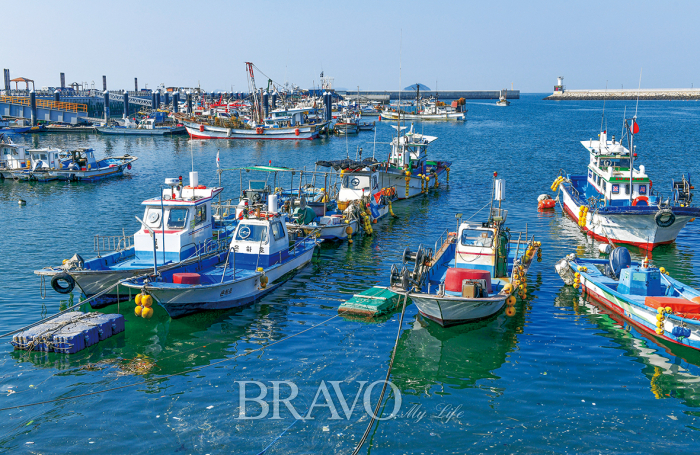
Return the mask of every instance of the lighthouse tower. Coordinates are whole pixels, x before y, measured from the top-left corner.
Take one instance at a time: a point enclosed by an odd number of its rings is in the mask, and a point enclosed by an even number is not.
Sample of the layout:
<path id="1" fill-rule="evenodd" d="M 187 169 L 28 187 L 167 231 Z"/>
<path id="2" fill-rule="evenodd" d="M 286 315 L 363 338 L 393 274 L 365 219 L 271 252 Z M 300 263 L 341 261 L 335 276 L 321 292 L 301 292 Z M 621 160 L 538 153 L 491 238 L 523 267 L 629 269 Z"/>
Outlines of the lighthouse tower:
<path id="1" fill-rule="evenodd" d="M 560 75 L 557 79 L 557 83 L 554 87 L 554 94 L 561 94 L 564 92 L 565 88 L 563 84 L 563 81 L 564 77 Z"/>

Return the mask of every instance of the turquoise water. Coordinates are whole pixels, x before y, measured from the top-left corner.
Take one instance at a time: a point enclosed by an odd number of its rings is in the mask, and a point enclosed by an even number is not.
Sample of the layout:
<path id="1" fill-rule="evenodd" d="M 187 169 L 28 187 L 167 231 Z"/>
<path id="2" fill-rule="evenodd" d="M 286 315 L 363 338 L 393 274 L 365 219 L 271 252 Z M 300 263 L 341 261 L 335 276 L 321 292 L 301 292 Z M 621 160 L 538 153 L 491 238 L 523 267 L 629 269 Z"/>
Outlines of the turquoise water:
<path id="1" fill-rule="evenodd" d="M 398 313 L 371 323 L 335 317 L 340 302 L 374 284 L 386 284 L 392 262 L 397 264 L 405 246 L 432 245 L 445 228 L 456 226 L 455 212 L 471 215 L 488 202 L 493 171 L 506 179 L 508 225 L 515 230 L 527 229 L 543 242 L 544 259 L 531 268 L 529 298 L 516 304 L 517 314 L 445 330 L 417 315 L 415 306 L 407 307 L 391 379 L 403 398 L 397 416 L 377 423 L 361 453 L 570 452 L 665 452 L 696 447 L 700 438 L 700 355 L 692 350 L 660 344 L 563 286 L 552 265 L 567 253 L 594 254 L 597 249 L 560 210 L 540 214 L 536 209 L 536 196 L 547 191 L 559 169 L 583 173 L 588 155 L 579 142 L 598 136 L 602 102 L 544 102 L 539 95 L 525 95 L 506 109 L 487 103 L 468 103 L 468 122 L 461 124 L 416 124 L 416 128 L 439 138 L 431 147 L 430 156 L 453 161 L 450 183 L 429 195 L 394 205 L 397 218 L 379 222 L 374 237 L 357 238 L 354 244 L 324 244 L 318 257 L 294 279 L 259 303 L 236 311 L 204 313 L 171 321 L 159 307 L 150 321 L 133 317 L 133 304 L 112 305 L 104 311 L 126 314 L 126 332 L 71 357 L 14 351 L 4 338 L 0 344 L 0 408 L 68 397 L 141 382 L 149 382 L 94 395 L 0 412 L 0 451 L 24 453 L 64 451 L 222 453 L 267 454 L 351 452 L 369 422 L 360 397 L 350 419 L 345 419 L 329 381 L 338 381 L 350 406 L 362 380 L 371 383 L 384 378 L 398 328 Z M 50 291 L 42 300 L 34 269 L 54 265 L 76 253 L 92 258 L 92 235 L 136 231 L 141 201 L 156 194 L 165 177 L 186 176 L 193 162 L 203 184 L 216 184 L 216 152 L 220 150 L 222 167 L 261 164 L 312 168 L 315 160 L 353 157 L 360 145 L 365 157 L 373 153 L 373 132 L 351 138 L 333 138 L 301 143 L 206 142 L 177 138 L 132 138 L 51 134 L 22 138 L 36 146 L 94 147 L 98 156 L 128 153 L 140 157 L 128 176 L 95 184 L 0 182 L 0 206 L 3 214 L 0 241 L 0 334 L 22 326 L 78 301 Z M 638 160 L 646 166 L 656 190 L 670 196 L 671 178 L 700 171 L 696 155 L 700 108 L 693 102 L 639 102 Z M 238 381 L 292 381 L 299 389 L 293 408 L 305 416 L 323 380 L 343 419 L 333 419 L 329 407 L 315 407 L 310 419 L 297 421 L 284 405 L 275 419 L 240 420 Z M 675 244 L 654 250 L 653 263 L 665 266 L 675 278 L 700 286 L 697 224 L 689 224 Z M 634 109 L 634 102 L 607 102 L 608 131 L 620 133 L 624 108 Z M 376 157 L 385 158 L 393 129 L 381 122 L 376 133 Z M 223 184 L 229 197 L 237 195 L 238 175 L 226 174 Z M 390 415 L 396 401 L 389 388 L 382 412 Z M 246 353 L 294 334 L 299 335 L 262 350 Z M 260 406 L 249 405 L 248 415 L 258 414 Z M 248 397 L 257 396 L 259 389 L 249 385 Z M 371 393 L 373 407 L 380 388 Z"/>

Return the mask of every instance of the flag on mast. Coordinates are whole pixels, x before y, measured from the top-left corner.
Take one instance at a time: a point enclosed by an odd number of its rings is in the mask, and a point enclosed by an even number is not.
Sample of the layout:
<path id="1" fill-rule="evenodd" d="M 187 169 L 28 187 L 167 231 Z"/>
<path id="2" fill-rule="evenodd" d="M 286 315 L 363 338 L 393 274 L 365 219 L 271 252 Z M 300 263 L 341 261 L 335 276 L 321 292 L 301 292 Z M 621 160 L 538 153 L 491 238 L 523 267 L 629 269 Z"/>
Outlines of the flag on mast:
<path id="1" fill-rule="evenodd" d="M 217 150 L 216 163 L 218 169 L 220 164 L 219 150 Z"/>
<path id="2" fill-rule="evenodd" d="M 635 120 L 632 120 L 631 130 L 632 134 L 637 134 L 639 131 L 639 127 Z"/>

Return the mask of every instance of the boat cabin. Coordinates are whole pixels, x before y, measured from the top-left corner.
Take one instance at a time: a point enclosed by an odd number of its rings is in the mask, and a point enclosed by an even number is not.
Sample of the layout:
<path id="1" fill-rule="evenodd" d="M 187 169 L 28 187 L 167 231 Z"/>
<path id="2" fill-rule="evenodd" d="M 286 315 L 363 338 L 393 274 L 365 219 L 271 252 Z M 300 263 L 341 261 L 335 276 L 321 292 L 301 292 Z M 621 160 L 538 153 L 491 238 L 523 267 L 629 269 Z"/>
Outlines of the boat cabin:
<path id="1" fill-rule="evenodd" d="M 99 168 L 98 163 L 94 155 L 94 150 L 90 148 L 80 148 L 68 152 L 70 155 L 61 161 L 61 169 L 68 170 L 78 170 L 85 171 Z"/>
<path id="2" fill-rule="evenodd" d="M 600 141 L 582 141 L 582 145 L 590 152 L 590 159 L 587 171 L 587 184 L 585 198 L 596 197 L 604 197 L 607 206 L 630 206 L 630 199 L 633 205 L 651 205 L 651 181 L 645 172 L 645 167 L 641 164 L 638 169 L 633 169 L 632 182 L 630 182 L 630 170 L 631 160 L 630 151 L 612 136 L 612 140 L 607 140 L 607 132 L 603 131 L 600 135 Z"/>
<path id="3" fill-rule="evenodd" d="M 266 268 L 286 260 L 289 255 L 289 241 L 287 229 L 284 220 L 278 215 L 273 215 L 268 217 L 242 220 L 238 225 L 234 233 L 230 246 L 230 250 L 235 253 L 235 259 L 229 259 L 235 262 L 235 267 L 254 270 L 258 267 Z"/>
<path id="4" fill-rule="evenodd" d="M 48 148 L 26 150 L 31 161 L 31 169 L 34 173 L 39 170 L 60 169 L 62 168 L 62 161 L 66 159 L 70 156 L 67 152 L 59 149 L 46 147 Z"/>
<path id="5" fill-rule="evenodd" d="M 0 139 L 0 169 L 10 169 L 15 170 L 27 168 L 29 164 L 29 158 L 26 147 L 14 144 L 8 136 Z"/>
<path id="6" fill-rule="evenodd" d="M 482 270 L 488 271 L 492 277 L 504 277 L 508 275 L 508 257 L 510 246 L 506 234 L 499 230 L 498 226 L 491 223 L 471 224 L 464 222 L 459 227 L 455 252 L 454 268 L 462 268 Z M 502 210 L 503 223 L 508 212 Z"/>
<path id="7" fill-rule="evenodd" d="M 182 187 L 182 179 L 168 178 L 165 182 L 170 188 L 164 189 L 161 197 L 147 200 L 142 203 L 145 207 L 142 226 L 134 235 L 134 246 L 136 259 L 152 263 L 154 255 L 154 241 L 151 234 L 155 234 L 156 259 L 160 263 L 178 262 L 189 258 L 213 236 L 213 215 L 211 206 L 213 198 L 221 192 L 222 188 L 209 188 L 198 184 L 196 171 L 190 174 L 190 185 Z"/>
<path id="8" fill-rule="evenodd" d="M 660 271 L 656 268 L 647 268 L 640 266 L 634 266 L 629 268 L 625 268 L 620 271 L 620 277 L 617 287 L 617 291 L 623 294 L 645 296 L 663 296 L 666 292 L 666 286 L 661 283 Z"/>
<path id="9" fill-rule="evenodd" d="M 389 164 L 394 167 L 401 169 L 407 169 L 414 173 L 426 174 L 430 171 L 431 165 L 427 161 L 427 146 L 438 138 L 437 137 L 424 135 L 413 131 L 413 124 L 411 124 L 410 130 L 397 138 L 394 138 L 391 143 L 391 152 L 389 160 Z"/>

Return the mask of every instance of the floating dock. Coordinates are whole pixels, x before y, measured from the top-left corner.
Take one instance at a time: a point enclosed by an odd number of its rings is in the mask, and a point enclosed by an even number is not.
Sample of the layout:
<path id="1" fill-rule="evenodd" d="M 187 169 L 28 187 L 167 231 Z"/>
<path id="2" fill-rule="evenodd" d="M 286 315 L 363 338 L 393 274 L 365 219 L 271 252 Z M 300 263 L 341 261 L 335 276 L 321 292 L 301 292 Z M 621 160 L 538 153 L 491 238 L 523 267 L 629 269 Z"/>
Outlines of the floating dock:
<path id="1" fill-rule="evenodd" d="M 73 354 L 78 352 L 125 330 L 124 316 L 118 314 L 88 313 L 78 312 L 67 312 L 47 322 L 28 329 L 13 336 L 11 343 L 17 350 L 40 351 L 68 354 Z"/>
<path id="2" fill-rule="evenodd" d="M 621 89 L 613 90 L 610 89 L 606 90 L 555 90 L 552 95 L 545 97 L 544 100 L 601 100 L 634 100 L 638 99 L 643 100 L 700 100 L 700 89 L 648 89 L 644 90 L 632 89 Z"/>
<path id="3" fill-rule="evenodd" d="M 344 315 L 366 317 L 376 317 L 393 311 L 399 308 L 402 302 L 403 295 L 391 291 L 385 287 L 376 286 L 356 295 L 339 306 L 338 312 Z"/>

